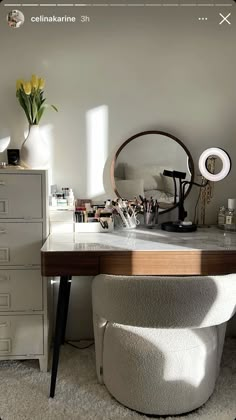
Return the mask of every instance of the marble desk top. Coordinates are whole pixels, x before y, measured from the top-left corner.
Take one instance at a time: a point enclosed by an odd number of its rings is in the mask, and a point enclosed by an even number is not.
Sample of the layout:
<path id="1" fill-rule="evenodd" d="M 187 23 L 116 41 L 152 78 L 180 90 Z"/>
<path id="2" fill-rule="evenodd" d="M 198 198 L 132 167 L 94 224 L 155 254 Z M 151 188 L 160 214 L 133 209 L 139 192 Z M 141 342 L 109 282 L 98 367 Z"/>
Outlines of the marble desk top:
<path id="1" fill-rule="evenodd" d="M 43 246 L 41 250 L 44 254 L 46 252 L 95 251 L 99 252 L 114 251 L 194 251 L 198 250 L 203 251 L 236 251 L 236 232 L 228 232 L 221 230 L 214 226 L 209 227 L 199 228 L 196 232 L 190 233 L 177 233 L 167 232 L 160 229 L 155 229 L 139 228 L 128 230 L 115 231 L 112 233 L 78 233 L 50 234 Z"/>

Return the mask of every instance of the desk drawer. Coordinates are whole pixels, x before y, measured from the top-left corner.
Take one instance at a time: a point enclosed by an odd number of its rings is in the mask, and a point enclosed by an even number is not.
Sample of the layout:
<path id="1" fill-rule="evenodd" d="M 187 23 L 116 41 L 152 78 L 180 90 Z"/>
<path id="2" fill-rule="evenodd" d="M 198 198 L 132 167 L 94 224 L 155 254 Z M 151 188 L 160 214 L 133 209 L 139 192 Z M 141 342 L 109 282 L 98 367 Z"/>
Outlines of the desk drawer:
<path id="1" fill-rule="evenodd" d="M 43 354 L 43 315 L 29 315 L 27 316 L 21 315 L 19 316 L 0 316 L 0 357 L 9 355 L 22 356 Z"/>
<path id="2" fill-rule="evenodd" d="M 40 265 L 40 250 L 42 246 L 42 240 L 43 236 L 42 227 L 42 223 L 6 223 L 2 222 L 0 225 L 0 265 Z"/>
<path id="3" fill-rule="evenodd" d="M 41 175 L 25 174 L 16 174 L 0 174 L 0 218 L 42 218 L 42 184 Z M 34 196 L 33 200 L 29 199 Z"/>
<path id="4" fill-rule="evenodd" d="M 29 310 L 39 311 L 43 309 L 42 297 L 43 295 L 43 285 L 40 270 L 0 270 L 0 312 L 7 311 L 31 311 Z"/>

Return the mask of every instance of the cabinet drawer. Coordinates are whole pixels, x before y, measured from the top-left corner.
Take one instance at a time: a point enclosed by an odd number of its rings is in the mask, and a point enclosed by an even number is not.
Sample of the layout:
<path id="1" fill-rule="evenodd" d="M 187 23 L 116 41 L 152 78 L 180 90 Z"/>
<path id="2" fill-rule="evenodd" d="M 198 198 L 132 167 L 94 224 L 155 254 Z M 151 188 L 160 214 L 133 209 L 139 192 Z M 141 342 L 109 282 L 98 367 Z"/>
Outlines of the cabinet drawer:
<path id="1" fill-rule="evenodd" d="M 0 225 L 0 265 L 40 265 L 40 250 L 42 246 L 42 239 L 43 235 L 42 228 L 42 223 L 5 223 L 1 222 Z"/>
<path id="2" fill-rule="evenodd" d="M 42 218 L 42 184 L 41 175 L 27 174 L 0 174 L 0 218 Z M 35 198 L 32 201 L 31 197 Z"/>
<path id="3" fill-rule="evenodd" d="M 39 315 L 20 315 L 18 316 L 0 316 L 0 356 L 13 355 L 17 356 L 36 355 L 43 354 L 43 316 Z"/>
<path id="4" fill-rule="evenodd" d="M 0 312 L 7 311 L 17 311 L 42 310 L 43 308 L 42 298 L 43 294 L 43 285 L 40 270 L 0 270 Z"/>

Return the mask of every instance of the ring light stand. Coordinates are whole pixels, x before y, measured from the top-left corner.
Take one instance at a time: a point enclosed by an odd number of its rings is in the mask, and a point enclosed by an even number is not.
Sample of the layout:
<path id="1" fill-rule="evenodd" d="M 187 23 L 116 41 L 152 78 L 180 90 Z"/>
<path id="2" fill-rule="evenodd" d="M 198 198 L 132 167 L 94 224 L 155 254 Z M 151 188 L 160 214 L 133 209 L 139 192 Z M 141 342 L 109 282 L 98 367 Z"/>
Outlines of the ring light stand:
<path id="1" fill-rule="evenodd" d="M 164 222 L 161 226 L 164 231 L 186 233 L 196 231 L 197 225 L 190 222 L 185 222 L 184 220 L 187 215 L 187 213 L 184 208 L 185 189 L 187 185 L 194 185 L 200 187 L 200 188 L 208 186 L 208 181 L 219 181 L 225 178 L 229 173 L 231 169 L 231 161 L 229 155 L 223 150 L 219 148 L 209 148 L 204 151 L 201 155 L 199 159 L 199 169 L 201 173 L 207 180 L 206 184 L 199 184 L 194 182 L 184 181 L 186 173 L 175 171 L 164 171 L 162 175 L 168 176 L 173 178 L 175 187 L 175 201 L 177 193 L 176 188 L 176 179 L 180 180 L 179 181 L 179 192 L 178 215 L 178 221 Z M 222 162 L 222 170 L 218 174 L 214 174 L 210 173 L 207 169 L 207 159 L 212 155 L 216 156 L 220 158 Z"/>

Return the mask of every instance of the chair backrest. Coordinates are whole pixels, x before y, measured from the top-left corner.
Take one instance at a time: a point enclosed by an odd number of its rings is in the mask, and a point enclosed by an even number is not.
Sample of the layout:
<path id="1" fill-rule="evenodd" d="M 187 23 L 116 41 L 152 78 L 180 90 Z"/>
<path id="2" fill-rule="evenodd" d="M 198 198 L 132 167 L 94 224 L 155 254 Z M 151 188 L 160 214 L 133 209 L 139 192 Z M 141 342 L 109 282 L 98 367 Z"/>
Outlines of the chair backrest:
<path id="1" fill-rule="evenodd" d="M 236 310 L 236 274 L 216 276 L 132 276 L 98 275 L 93 280 L 92 287 L 93 309 L 94 313 L 105 320 L 127 325 L 146 327 L 169 328 L 196 328 L 207 327 L 220 324 L 230 319 L 234 314 Z"/>

